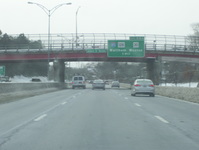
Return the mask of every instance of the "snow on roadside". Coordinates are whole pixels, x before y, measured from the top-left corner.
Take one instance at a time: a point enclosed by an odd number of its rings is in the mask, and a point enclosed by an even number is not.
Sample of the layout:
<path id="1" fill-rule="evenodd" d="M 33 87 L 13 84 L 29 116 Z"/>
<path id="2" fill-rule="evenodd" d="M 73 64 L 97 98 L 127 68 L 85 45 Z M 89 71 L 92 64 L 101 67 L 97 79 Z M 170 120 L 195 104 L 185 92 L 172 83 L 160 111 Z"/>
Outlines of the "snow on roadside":
<path id="1" fill-rule="evenodd" d="M 31 82 L 32 78 L 37 78 L 41 80 L 41 82 L 49 82 L 47 78 L 47 77 L 40 76 L 32 77 L 27 77 L 20 75 L 19 76 L 15 76 L 12 78 L 10 78 L 11 82 L 14 83 L 26 83 Z"/>
<path id="2" fill-rule="evenodd" d="M 192 88 L 197 87 L 198 83 L 196 82 L 192 82 L 190 83 L 176 83 L 178 84 L 172 83 L 163 83 L 159 85 L 161 86 L 165 86 L 178 87 L 194 87 Z"/>

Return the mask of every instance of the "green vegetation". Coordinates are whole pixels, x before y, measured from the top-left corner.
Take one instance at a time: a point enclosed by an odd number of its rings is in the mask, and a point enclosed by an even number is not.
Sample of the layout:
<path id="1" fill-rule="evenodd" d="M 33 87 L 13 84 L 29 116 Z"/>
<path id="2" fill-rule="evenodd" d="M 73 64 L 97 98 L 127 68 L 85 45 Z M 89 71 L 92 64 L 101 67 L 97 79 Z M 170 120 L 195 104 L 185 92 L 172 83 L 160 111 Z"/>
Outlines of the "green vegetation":
<path id="1" fill-rule="evenodd" d="M 6 33 L 2 35 L 2 33 L 0 30 L 0 49 L 6 50 L 13 49 L 41 49 L 42 47 L 42 42 L 41 40 L 33 41 L 32 41 L 26 37 L 23 33 L 18 35 L 18 36 L 15 37 L 11 36 L 10 36 Z"/>
<path id="2" fill-rule="evenodd" d="M 143 75 L 143 70 L 140 68 L 142 68 L 147 64 L 140 63 L 136 63 L 118 62 L 101 62 L 97 63 L 89 63 L 85 66 L 81 68 L 76 68 L 66 67 L 66 79 L 71 80 L 72 76 L 77 75 L 83 75 L 85 76 L 87 80 L 101 79 L 106 80 L 118 80 L 121 82 L 128 83 L 133 82 L 135 78 L 140 77 L 140 75 Z M 49 69 L 52 70 L 52 69 L 53 68 Z"/>

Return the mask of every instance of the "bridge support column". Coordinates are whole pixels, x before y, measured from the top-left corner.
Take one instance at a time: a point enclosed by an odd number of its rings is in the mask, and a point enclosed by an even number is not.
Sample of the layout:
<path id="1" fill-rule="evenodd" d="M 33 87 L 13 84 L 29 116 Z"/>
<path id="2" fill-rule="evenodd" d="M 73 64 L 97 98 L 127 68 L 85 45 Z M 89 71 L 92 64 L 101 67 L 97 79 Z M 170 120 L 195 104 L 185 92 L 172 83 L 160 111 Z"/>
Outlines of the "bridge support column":
<path id="1" fill-rule="evenodd" d="M 59 82 L 61 87 L 61 88 L 65 88 L 65 64 L 64 60 L 55 60 L 54 63 L 54 80 Z"/>
<path id="2" fill-rule="evenodd" d="M 160 66 L 159 68 L 160 63 L 159 59 L 154 60 L 156 59 L 154 59 L 150 59 L 152 60 L 148 60 L 147 63 L 147 78 L 152 80 L 154 83 L 154 84 L 158 85 L 160 80 L 160 70 L 159 72 L 160 68 L 159 70 Z"/>
<path id="3" fill-rule="evenodd" d="M 58 61 L 59 63 L 59 75 L 58 79 L 60 80 L 57 80 L 61 83 L 64 83 L 65 81 L 65 64 L 64 60 L 60 60 Z"/>

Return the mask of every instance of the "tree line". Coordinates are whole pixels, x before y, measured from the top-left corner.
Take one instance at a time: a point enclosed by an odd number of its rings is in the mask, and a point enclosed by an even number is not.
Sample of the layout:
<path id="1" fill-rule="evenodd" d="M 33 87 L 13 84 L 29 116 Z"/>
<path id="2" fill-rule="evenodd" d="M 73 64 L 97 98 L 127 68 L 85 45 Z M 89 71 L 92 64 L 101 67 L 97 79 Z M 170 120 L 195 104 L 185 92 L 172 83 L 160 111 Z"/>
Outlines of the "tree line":
<path id="1" fill-rule="evenodd" d="M 29 39 L 25 36 L 26 35 L 22 33 L 15 37 L 8 35 L 7 33 L 3 34 L 2 33 L 0 29 L 0 49 L 4 50 L 15 49 L 42 49 L 42 41 L 40 40 L 34 41 Z"/>
<path id="2" fill-rule="evenodd" d="M 99 62 L 97 63 L 89 63 L 85 66 L 82 68 L 76 68 L 66 67 L 66 71 L 65 76 L 66 74 L 66 79 L 71 80 L 74 75 L 83 75 L 85 76 L 87 80 L 101 79 L 106 80 L 117 80 L 121 82 L 128 83 L 132 83 L 135 79 L 136 78 L 141 78 L 140 75 L 144 73 L 141 72 L 144 70 L 140 69 L 147 65 L 143 63 L 136 63 L 118 62 Z"/>
<path id="3" fill-rule="evenodd" d="M 117 62 L 101 62 L 97 63 L 90 63 L 82 68 L 73 68 L 67 67 L 66 70 L 66 79 L 71 80 L 73 75 L 83 75 L 85 76 L 87 80 L 92 80 L 100 78 L 100 79 L 107 80 L 117 80 L 124 83 L 133 83 L 135 79 L 140 78 L 147 78 L 147 72 L 146 63 L 137 63 Z M 159 83 L 183 83 L 198 82 L 199 80 L 199 64 L 188 63 L 182 62 L 167 62 L 163 64 L 162 63 L 161 69 L 159 73 Z"/>
<path id="4" fill-rule="evenodd" d="M 171 83 L 175 83 L 175 84 L 179 83 L 183 83 L 198 82 L 199 80 L 199 65 L 198 63 L 194 64 L 195 63 L 178 62 L 167 62 L 162 66 L 162 70 L 166 70 L 164 71 L 162 71 L 162 78 L 165 80 L 161 82 Z"/>

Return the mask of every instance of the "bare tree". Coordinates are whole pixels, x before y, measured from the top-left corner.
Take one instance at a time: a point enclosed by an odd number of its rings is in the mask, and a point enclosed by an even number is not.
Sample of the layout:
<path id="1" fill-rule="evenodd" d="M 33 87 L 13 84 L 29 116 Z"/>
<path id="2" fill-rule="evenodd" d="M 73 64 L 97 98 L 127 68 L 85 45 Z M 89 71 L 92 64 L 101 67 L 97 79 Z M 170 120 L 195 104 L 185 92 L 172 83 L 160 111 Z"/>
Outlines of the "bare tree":
<path id="1" fill-rule="evenodd" d="M 188 37 L 189 46 L 188 49 L 191 50 L 198 51 L 199 49 L 199 23 L 195 23 L 191 24 L 191 27 L 193 31 L 193 34 Z"/>

